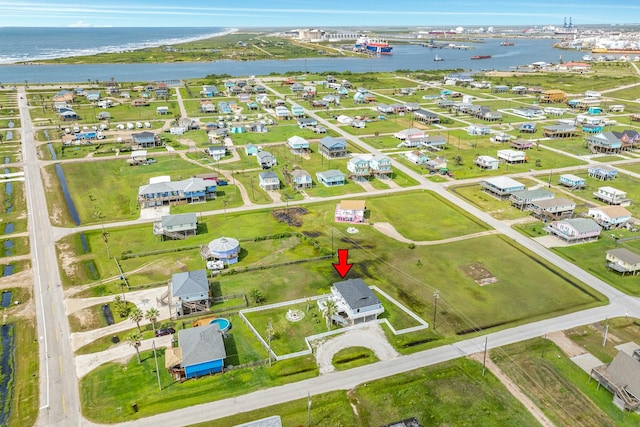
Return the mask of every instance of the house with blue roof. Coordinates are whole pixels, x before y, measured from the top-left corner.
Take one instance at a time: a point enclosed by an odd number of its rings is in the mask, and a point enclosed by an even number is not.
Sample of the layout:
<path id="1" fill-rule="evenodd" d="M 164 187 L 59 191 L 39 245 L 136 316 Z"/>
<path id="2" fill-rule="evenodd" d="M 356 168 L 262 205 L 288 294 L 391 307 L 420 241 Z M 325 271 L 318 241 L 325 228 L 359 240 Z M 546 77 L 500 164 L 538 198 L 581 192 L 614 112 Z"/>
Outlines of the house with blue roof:
<path id="1" fill-rule="evenodd" d="M 608 154 L 613 153 L 619 153 L 622 149 L 622 141 L 612 132 L 604 132 L 587 136 L 586 140 L 592 153 L 604 153 Z"/>
<path id="2" fill-rule="evenodd" d="M 245 153 L 249 156 L 256 156 L 259 151 L 260 151 L 258 147 L 254 144 L 250 143 L 245 146 Z"/>
<path id="3" fill-rule="evenodd" d="M 543 228 L 543 230 L 569 244 L 576 243 L 582 243 L 592 241 L 598 239 L 602 229 L 592 218 L 570 218 L 556 221 L 553 221 Z"/>
<path id="4" fill-rule="evenodd" d="M 342 158 L 347 156 L 347 141 L 343 138 L 339 138 L 327 136 L 321 139 L 319 145 L 320 153 L 327 158 Z"/>
<path id="5" fill-rule="evenodd" d="M 211 180 L 205 180 L 201 178 L 190 178 L 185 180 L 170 182 L 172 181 L 153 182 L 139 187 L 137 200 L 139 205 L 143 208 L 167 205 L 174 203 L 192 203 L 203 202 L 216 198 L 217 185 L 215 181 Z"/>
<path id="6" fill-rule="evenodd" d="M 362 157 L 357 156 L 350 159 L 347 163 L 347 170 L 350 172 L 349 177 L 356 180 L 366 180 L 371 174 L 369 164 L 369 160 Z"/>
<path id="7" fill-rule="evenodd" d="M 391 159 L 383 155 L 375 155 L 369 162 L 369 166 L 372 173 L 378 178 L 388 179 L 393 172 L 392 170 Z"/>
<path id="8" fill-rule="evenodd" d="M 154 132 L 144 131 L 143 132 L 133 133 L 131 135 L 133 141 L 133 145 L 139 148 L 152 148 L 158 146 L 163 146 L 163 142 L 158 138 Z"/>

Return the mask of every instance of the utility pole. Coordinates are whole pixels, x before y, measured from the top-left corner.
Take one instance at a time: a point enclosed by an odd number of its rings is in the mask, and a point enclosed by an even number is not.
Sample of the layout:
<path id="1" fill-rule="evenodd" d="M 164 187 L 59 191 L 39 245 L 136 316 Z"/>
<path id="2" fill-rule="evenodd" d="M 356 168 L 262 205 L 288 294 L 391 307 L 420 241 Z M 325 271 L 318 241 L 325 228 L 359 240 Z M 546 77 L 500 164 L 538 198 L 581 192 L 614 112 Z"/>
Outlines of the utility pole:
<path id="1" fill-rule="evenodd" d="M 543 344 L 541 352 L 541 358 L 544 358 L 544 353 L 547 339 L 546 341 L 546 333 L 543 337 Z"/>
<path id="2" fill-rule="evenodd" d="M 602 346 L 605 347 L 607 339 L 608 331 L 608 318 L 606 318 L 605 321 L 605 330 L 603 342 Z"/>
<path id="3" fill-rule="evenodd" d="M 485 374 L 486 361 L 487 351 L 488 337 L 485 337 L 484 352 L 483 361 L 482 376 L 486 375 Z"/>
<path id="4" fill-rule="evenodd" d="M 435 291 L 434 294 L 434 304 L 433 323 L 433 329 L 435 332 L 436 328 L 436 322 L 437 308 L 437 304 L 439 297 L 439 291 Z"/>
<path id="5" fill-rule="evenodd" d="M 156 351 L 155 341 L 153 339 L 152 344 L 152 346 L 154 354 L 156 370 L 157 377 L 159 389 L 161 391 L 162 389 L 159 371 L 158 365 L 158 361 Z"/>
<path id="6" fill-rule="evenodd" d="M 252 193 L 252 199 L 255 200 L 254 190 L 253 183 L 253 176 L 250 176 L 251 187 Z"/>
<path id="7" fill-rule="evenodd" d="M 308 393 L 308 414 L 307 427 L 310 427 L 310 414 L 312 402 L 311 400 L 310 393 Z"/>

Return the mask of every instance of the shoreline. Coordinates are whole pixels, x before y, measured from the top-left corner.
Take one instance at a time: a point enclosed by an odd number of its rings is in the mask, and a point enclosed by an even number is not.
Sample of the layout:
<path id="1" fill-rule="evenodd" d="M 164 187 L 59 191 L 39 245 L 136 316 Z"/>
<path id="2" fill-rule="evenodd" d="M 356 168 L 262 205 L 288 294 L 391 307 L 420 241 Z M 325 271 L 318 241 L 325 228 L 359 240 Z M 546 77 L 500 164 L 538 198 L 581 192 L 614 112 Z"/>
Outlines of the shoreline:
<path id="1" fill-rule="evenodd" d="M 69 54 L 61 54 L 47 58 L 43 58 L 25 61 L 9 62 L 0 62 L 0 66 L 33 65 L 59 65 L 54 63 L 42 62 L 43 61 L 51 61 L 62 58 L 67 58 L 88 56 L 92 56 L 104 53 L 116 53 L 131 52 L 151 48 L 155 48 L 166 45 L 170 46 L 177 45 L 222 37 L 228 35 L 240 32 L 240 28 L 228 28 L 223 31 L 215 33 L 204 34 L 200 36 L 189 37 L 178 40 L 163 39 L 152 42 L 139 43 L 139 46 L 129 49 L 124 48 L 118 49 L 109 49 L 92 53 L 81 52 Z M 123 63 L 121 64 L 136 64 L 135 63 Z"/>

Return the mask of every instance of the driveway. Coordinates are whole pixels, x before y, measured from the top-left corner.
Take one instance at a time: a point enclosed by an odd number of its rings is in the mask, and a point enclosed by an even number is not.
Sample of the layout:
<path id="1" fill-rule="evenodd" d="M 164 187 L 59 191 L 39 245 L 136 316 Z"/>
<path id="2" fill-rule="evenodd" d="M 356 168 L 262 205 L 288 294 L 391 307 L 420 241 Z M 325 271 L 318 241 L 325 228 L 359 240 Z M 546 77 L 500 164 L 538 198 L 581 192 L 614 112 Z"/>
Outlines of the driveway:
<path id="1" fill-rule="evenodd" d="M 319 366 L 319 371 L 321 375 L 336 371 L 332 363 L 333 356 L 339 351 L 345 348 L 354 347 L 364 347 L 372 350 L 380 361 L 389 360 L 398 357 L 399 355 L 388 342 L 381 327 L 376 323 L 367 323 L 322 342 L 317 347 L 315 353 L 317 362 Z"/>

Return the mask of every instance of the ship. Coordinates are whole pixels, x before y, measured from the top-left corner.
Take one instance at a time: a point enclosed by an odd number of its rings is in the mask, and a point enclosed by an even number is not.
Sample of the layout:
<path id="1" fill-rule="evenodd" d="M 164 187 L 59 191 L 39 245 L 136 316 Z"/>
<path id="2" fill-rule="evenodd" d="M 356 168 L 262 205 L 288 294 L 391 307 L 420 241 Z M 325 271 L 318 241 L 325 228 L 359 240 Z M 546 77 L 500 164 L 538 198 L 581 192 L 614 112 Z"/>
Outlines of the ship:
<path id="1" fill-rule="evenodd" d="M 358 50 L 365 50 L 371 53 L 380 54 L 391 54 L 393 47 L 389 45 L 386 41 L 382 40 L 383 39 L 370 38 L 366 36 L 362 36 L 357 39 L 354 47 Z"/>
<path id="2" fill-rule="evenodd" d="M 593 53 L 600 53 L 619 54 L 640 53 L 640 48 L 613 48 L 615 49 L 601 48 L 595 47 L 591 49 L 592 54 Z"/>
<path id="3" fill-rule="evenodd" d="M 506 37 L 504 41 L 500 43 L 500 46 L 513 46 L 516 44 L 513 42 L 508 41 L 508 37 L 507 39 Z"/>
<path id="4" fill-rule="evenodd" d="M 434 61 L 443 61 L 445 60 L 438 55 L 437 54 L 434 58 Z"/>
<path id="5" fill-rule="evenodd" d="M 491 58 L 491 55 L 474 55 L 473 57 L 472 55 L 470 59 L 475 60 L 483 59 L 487 59 Z"/>

